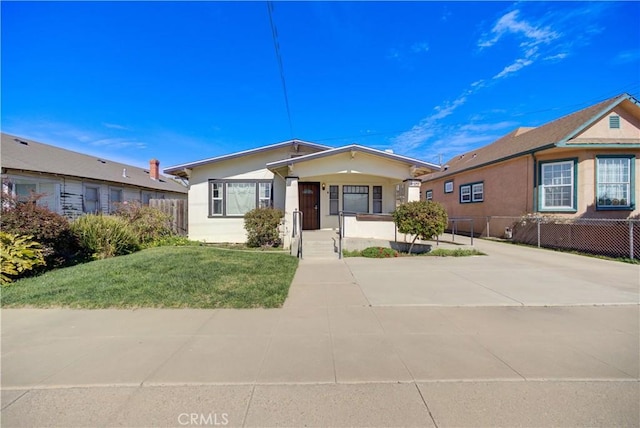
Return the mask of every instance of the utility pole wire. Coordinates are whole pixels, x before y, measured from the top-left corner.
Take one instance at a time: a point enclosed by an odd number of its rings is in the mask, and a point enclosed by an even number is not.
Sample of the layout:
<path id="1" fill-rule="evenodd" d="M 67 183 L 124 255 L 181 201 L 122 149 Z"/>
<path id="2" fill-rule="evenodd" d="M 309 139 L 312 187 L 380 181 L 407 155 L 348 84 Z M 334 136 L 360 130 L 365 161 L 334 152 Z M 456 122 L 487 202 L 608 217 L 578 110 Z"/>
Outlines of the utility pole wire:
<path id="1" fill-rule="evenodd" d="M 286 109 L 290 131 L 291 139 L 295 138 L 294 137 L 292 122 L 291 117 L 287 90 L 283 64 L 279 46 L 277 29 L 272 16 L 273 8 L 273 2 L 267 1 L 267 6 L 269 17 L 276 56 L 279 68 L 285 102 Z"/>

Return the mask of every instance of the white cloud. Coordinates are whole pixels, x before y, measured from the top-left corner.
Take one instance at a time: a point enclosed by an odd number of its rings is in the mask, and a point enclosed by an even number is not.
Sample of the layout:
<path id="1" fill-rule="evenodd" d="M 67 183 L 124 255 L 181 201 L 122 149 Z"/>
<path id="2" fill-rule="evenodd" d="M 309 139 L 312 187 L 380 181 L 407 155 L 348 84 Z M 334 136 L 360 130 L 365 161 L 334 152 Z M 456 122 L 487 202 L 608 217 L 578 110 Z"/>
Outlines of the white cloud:
<path id="1" fill-rule="evenodd" d="M 542 27 L 533 25 L 525 20 L 518 20 L 519 10 L 514 10 L 507 13 L 500 18 L 491 30 L 492 38 L 479 41 L 478 46 L 482 48 L 490 47 L 497 43 L 504 35 L 509 34 L 517 35 L 525 39 L 520 46 L 529 47 L 543 43 L 547 44 L 561 36 L 559 34 L 548 27 Z"/>
<path id="2" fill-rule="evenodd" d="M 614 57 L 613 62 L 615 64 L 626 64 L 634 62 L 640 60 L 640 51 L 636 50 L 630 50 L 628 51 L 624 51 L 620 52 Z"/>
<path id="3" fill-rule="evenodd" d="M 420 42 L 412 45 L 411 50 L 415 53 L 424 53 L 428 52 L 430 48 L 428 43 L 424 42 Z"/>
<path id="4" fill-rule="evenodd" d="M 96 140 L 91 142 L 90 145 L 97 147 L 104 147 L 108 149 L 115 149 L 113 150 L 128 148 L 142 149 L 146 148 L 146 144 L 144 143 L 128 140 L 130 139 L 118 138 L 107 138 Z"/>
<path id="5" fill-rule="evenodd" d="M 103 123 L 102 125 L 107 128 L 121 130 L 127 130 L 130 129 L 122 125 L 109 123 Z"/>
<path id="6" fill-rule="evenodd" d="M 525 67 L 531 65 L 534 61 L 527 59 L 517 59 L 514 63 L 510 65 L 505 67 L 502 71 L 494 76 L 493 79 L 497 79 L 502 78 L 516 72 Z"/>
<path id="7" fill-rule="evenodd" d="M 557 54 L 548 56 L 543 59 L 546 61 L 552 61 L 561 60 L 567 57 L 568 55 L 568 53 L 559 53 Z"/>

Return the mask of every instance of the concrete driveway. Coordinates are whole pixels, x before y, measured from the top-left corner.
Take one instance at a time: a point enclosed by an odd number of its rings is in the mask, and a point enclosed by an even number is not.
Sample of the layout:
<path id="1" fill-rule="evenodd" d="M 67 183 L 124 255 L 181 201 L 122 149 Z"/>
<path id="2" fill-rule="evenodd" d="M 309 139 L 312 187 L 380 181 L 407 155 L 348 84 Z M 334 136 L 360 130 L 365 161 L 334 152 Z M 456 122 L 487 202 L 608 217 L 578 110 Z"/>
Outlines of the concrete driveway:
<path id="1" fill-rule="evenodd" d="M 269 310 L 115 310 L 19 309 L 2 311 L 2 426 L 333 426 L 454 426 L 638 426 L 640 422 L 638 268 L 630 265 L 492 243 L 478 243 L 490 256 L 458 259 L 415 258 L 386 260 L 364 259 L 301 261 L 284 308 Z M 451 279 L 446 289 L 432 279 L 438 276 Z M 549 284 L 535 285 L 549 277 Z M 536 260 L 548 264 L 538 268 Z"/>
<path id="2" fill-rule="evenodd" d="M 639 304 L 640 265 L 625 264 L 575 255 L 481 240 L 475 240 L 476 247 L 490 255 L 460 258 L 440 258 L 424 257 L 372 260 L 361 258 L 346 258 L 345 262 L 371 305 L 378 306 L 555 306 L 621 304 Z"/>

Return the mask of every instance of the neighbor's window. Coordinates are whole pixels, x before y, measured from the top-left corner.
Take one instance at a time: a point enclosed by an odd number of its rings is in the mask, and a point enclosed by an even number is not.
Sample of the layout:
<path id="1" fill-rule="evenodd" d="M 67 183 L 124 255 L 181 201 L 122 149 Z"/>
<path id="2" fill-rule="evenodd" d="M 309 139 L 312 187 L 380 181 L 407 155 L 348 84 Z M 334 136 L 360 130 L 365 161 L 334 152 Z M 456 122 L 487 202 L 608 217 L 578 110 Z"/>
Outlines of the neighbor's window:
<path id="1" fill-rule="evenodd" d="M 484 198 L 483 199 L 483 194 L 484 190 L 483 183 L 476 183 L 472 185 L 472 202 L 482 202 Z"/>
<path id="2" fill-rule="evenodd" d="M 433 191 L 431 190 L 427 190 L 425 196 L 427 201 L 433 200 Z"/>
<path id="3" fill-rule="evenodd" d="M 29 201 L 32 198 L 34 194 L 37 194 L 37 187 L 36 183 L 15 183 L 14 190 L 19 202 Z"/>
<path id="4" fill-rule="evenodd" d="M 453 191 L 453 181 L 448 181 L 444 183 L 444 192 L 447 193 L 452 193 Z"/>
<path id="5" fill-rule="evenodd" d="M 84 213 L 96 213 L 100 212 L 99 189 L 98 187 L 90 186 L 86 186 L 84 194 Z"/>
<path id="6" fill-rule="evenodd" d="M 272 206 L 272 181 L 210 181 L 210 203 L 209 216 L 241 217 L 248 212 L 258 207 L 268 207 Z"/>
<path id="7" fill-rule="evenodd" d="M 339 185 L 329 185 L 329 200 L 330 204 L 329 213 L 331 215 L 339 215 Z"/>
<path id="8" fill-rule="evenodd" d="M 153 197 L 153 194 L 149 192 L 142 192 L 142 204 L 145 205 L 149 205 L 150 201 Z"/>
<path id="9" fill-rule="evenodd" d="M 123 200 L 123 193 L 122 189 L 117 189 L 111 188 L 109 194 L 110 207 L 110 211 L 114 212 L 117 208 L 116 204 L 121 203 Z"/>
<path id="10" fill-rule="evenodd" d="M 382 213 L 382 186 L 373 186 L 373 213 Z"/>
<path id="11" fill-rule="evenodd" d="M 343 188 L 343 209 L 345 212 L 364 213 L 369 213 L 369 186 L 344 185 Z"/>
<path id="12" fill-rule="evenodd" d="M 471 185 L 464 185 L 460 186 L 460 203 L 470 203 L 471 201 Z"/>
<path id="13" fill-rule="evenodd" d="M 596 200 L 597 208 L 602 209 L 614 209 L 618 208 L 629 209 L 632 205 L 632 186 L 633 166 L 632 157 L 596 157 Z"/>
<path id="14" fill-rule="evenodd" d="M 575 160 L 541 163 L 540 175 L 540 210 L 575 210 Z"/>

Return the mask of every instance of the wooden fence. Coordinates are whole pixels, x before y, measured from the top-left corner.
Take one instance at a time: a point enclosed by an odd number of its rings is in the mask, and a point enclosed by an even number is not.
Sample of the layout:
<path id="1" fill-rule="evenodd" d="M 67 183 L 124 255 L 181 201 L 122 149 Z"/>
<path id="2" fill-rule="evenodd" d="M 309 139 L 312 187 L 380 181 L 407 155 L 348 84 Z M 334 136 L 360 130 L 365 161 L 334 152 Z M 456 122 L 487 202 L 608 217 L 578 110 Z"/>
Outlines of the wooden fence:
<path id="1" fill-rule="evenodd" d="M 150 206 L 158 209 L 170 216 L 172 228 L 174 232 L 180 235 L 187 235 L 188 231 L 188 204 L 186 199 L 152 199 L 148 202 Z"/>

